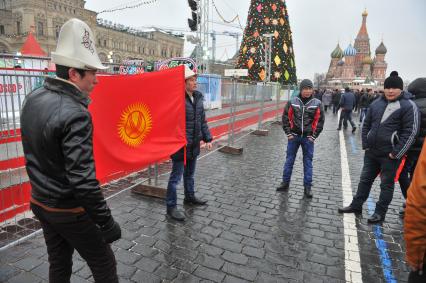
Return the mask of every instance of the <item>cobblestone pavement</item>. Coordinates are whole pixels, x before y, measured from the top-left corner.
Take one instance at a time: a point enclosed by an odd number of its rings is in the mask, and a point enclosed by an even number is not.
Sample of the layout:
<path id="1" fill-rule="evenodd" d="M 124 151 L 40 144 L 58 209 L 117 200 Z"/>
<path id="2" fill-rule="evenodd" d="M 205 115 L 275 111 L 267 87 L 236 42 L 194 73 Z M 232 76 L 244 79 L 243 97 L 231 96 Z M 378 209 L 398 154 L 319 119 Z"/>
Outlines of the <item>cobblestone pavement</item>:
<path id="1" fill-rule="evenodd" d="M 198 194 L 209 200 L 208 206 L 195 208 L 184 206 L 188 221 L 181 223 L 174 222 L 165 216 L 165 206 L 163 201 L 134 195 L 127 191 L 122 192 L 108 201 L 115 217 L 122 227 L 124 238 L 113 244 L 121 282 L 345 282 L 345 249 L 351 248 L 345 245 L 343 216 L 337 213 L 337 208 L 342 205 L 342 177 L 339 134 L 336 130 L 337 118 L 328 112 L 324 132 L 316 142 L 314 164 L 313 200 L 303 198 L 303 168 L 300 152 L 297 158 L 289 192 L 278 193 L 274 190 L 281 180 L 285 146 L 287 142 L 280 126 L 272 125 L 268 137 L 249 135 L 239 140 L 238 144 L 244 148 L 244 155 L 232 156 L 217 152 L 205 155 L 197 164 L 196 183 Z M 367 225 L 366 215 L 374 209 L 374 200 L 364 206 L 364 216 L 357 217 L 356 224 L 360 253 L 358 257 L 362 270 L 363 282 L 404 282 L 408 276 L 404 261 L 404 249 L 402 231 L 402 221 L 397 214 L 402 202 L 398 186 L 384 225 Z M 42 235 L 0 253 L 0 282 L 46 282 L 48 274 L 46 249 Z M 363 155 L 359 143 L 359 133 L 353 135 L 348 131 L 344 133 L 353 192 L 355 192 L 359 178 Z M 76 253 L 74 261 L 72 282 L 82 282 L 93 281 L 90 270 Z M 372 192 L 372 200 L 377 199 L 378 187 L 377 182 Z M 163 176 L 159 182 L 164 185 L 167 181 L 167 176 Z M 180 189 L 178 203 L 182 204 L 182 189 Z"/>

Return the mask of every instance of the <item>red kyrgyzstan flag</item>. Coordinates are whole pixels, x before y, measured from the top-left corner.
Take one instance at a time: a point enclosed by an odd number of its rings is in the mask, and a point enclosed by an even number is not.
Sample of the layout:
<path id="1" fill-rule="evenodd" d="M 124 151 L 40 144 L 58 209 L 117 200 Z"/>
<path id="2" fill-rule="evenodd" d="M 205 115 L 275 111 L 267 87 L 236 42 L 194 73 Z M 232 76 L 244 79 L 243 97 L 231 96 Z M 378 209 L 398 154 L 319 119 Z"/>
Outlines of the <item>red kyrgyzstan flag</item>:
<path id="1" fill-rule="evenodd" d="M 151 164 L 168 159 L 170 155 L 177 151 L 186 144 L 185 123 L 184 66 L 172 69 L 139 75 L 98 76 L 99 83 L 95 88 L 91 95 L 92 102 L 88 108 L 92 115 L 94 130 L 93 137 L 96 172 L 97 178 L 103 183 L 142 169 Z"/>

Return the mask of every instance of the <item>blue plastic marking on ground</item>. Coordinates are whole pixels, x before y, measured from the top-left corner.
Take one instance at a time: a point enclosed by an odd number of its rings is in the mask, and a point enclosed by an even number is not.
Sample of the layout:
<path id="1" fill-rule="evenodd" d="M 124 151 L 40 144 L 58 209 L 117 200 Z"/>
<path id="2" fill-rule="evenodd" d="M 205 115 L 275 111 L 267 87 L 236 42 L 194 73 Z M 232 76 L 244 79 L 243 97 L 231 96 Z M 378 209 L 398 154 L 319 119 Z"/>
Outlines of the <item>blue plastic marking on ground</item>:
<path id="1" fill-rule="evenodd" d="M 352 153 L 357 153 L 358 151 L 357 147 L 356 142 L 353 136 L 350 136 L 349 138 L 350 144 L 351 142 Z"/>
<path id="2" fill-rule="evenodd" d="M 385 241 L 383 239 L 382 226 L 375 224 L 373 230 L 375 237 L 376 241 L 375 239 L 376 246 L 378 250 L 385 279 L 386 283 L 397 283 L 397 281 L 394 276 L 392 270 L 392 261 L 387 251 L 387 245 Z M 373 213 L 375 209 L 375 204 L 371 198 L 369 197 L 367 201 L 368 208 L 369 214 Z"/>
<path id="3" fill-rule="evenodd" d="M 373 231 L 375 236 L 375 240 L 376 246 L 378 250 L 381 262 L 383 272 L 386 283 L 398 283 L 393 274 L 392 267 L 392 261 L 387 251 L 387 244 L 383 239 L 382 226 L 375 224 Z M 357 143 L 353 136 L 349 136 L 349 140 L 351 145 L 352 153 L 357 153 L 358 151 L 357 147 Z M 369 214 L 374 213 L 375 208 L 375 204 L 371 198 L 369 197 L 367 201 L 367 205 Z"/>

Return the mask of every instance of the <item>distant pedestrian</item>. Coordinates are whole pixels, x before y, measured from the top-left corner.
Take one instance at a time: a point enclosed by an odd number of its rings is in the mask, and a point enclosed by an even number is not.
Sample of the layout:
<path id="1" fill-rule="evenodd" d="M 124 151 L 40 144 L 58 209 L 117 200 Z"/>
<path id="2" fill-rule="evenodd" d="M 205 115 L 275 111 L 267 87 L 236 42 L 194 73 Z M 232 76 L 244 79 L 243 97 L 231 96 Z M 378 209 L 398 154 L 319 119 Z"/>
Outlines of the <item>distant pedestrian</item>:
<path id="1" fill-rule="evenodd" d="M 333 114 L 337 115 L 338 113 L 339 107 L 341 96 L 341 92 L 337 89 L 335 89 L 332 94 L 333 113 Z"/>
<path id="2" fill-rule="evenodd" d="M 312 178 L 313 168 L 312 163 L 314 151 L 314 143 L 323 129 L 324 121 L 324 114 L 321 101 L 313 97 L 313 84 L 310 80 L 306 79 L 300 83 L 300 95 L 292 99 L 285 107 L 282 118 L 283 128 L 287 136 L 288 140 L 286 158 L 283 171 L 283 179 L 276 191 L 283 191 L 288 190 L 291 178 L 293 167 L 298 150 L 301 145 L 303 154 L 304 180 L 304 195 L 308 198 L 312 198 Z"/>
<path id="3" fill-rule="evenodd" d="M 367 113 L 367 111 L 370 105 L 374 100 L 374 94 L 372 90 L 373 89 L 369 89 L 361 96 L 359 104 L 360 110 L 359 122 L 361 126 L 364 119 Z"/>
<path id="4" fill-rule="evenodd" d="M 419 116 L 418 109 L 414 102 L 407 98 L 406 94 L 403 90 L 403 80 L 398 76 L 390 76 L 384 81 L 385 95 L 371 104 L 366 116 L 362 130 L 362 147 L 365 151 L 363 168 L 361 174 L 357 192 L 349 206 L 337 209 L 341 213 L 360 213 L 364 202 L 368 199 L 372 185 L 380 172 L 381 185 L 380 183 L 380 195 L 373 215 L 369 217 L 368 222 L 373 223 L 382 222 L 385 218 L 388 207 L 392 200 L 394 191 L 394 180 L 401 160 L 415 140 L 418 133 L 419 125 Z"/>
<path id="5" fill-rule="evenodd" d="M 356 130 L 356 126 L 354 122 L 352 120 L 352 112 L 356 104 L 356 99 L 354 94 L 350 90 L 348 87 L 345 87 L 345 92 L 342 96 L 339 104 L 341 111 L 339 122 L 337 130 L 341 130 L 342 124 L 342 122 L 345 130 L 347 126 L 347 122 L 349 121 L 352 127 L 352 132 L 353 134 Z"/>
<path id="6" fill-rule="evenodd" d="M 323 94 L 322 101 L 324 107 L 324 111 L 327 112 L 329 106 L 330 107 L 332 103 L 332 94 L 330 90 L 328 90 Z"/>

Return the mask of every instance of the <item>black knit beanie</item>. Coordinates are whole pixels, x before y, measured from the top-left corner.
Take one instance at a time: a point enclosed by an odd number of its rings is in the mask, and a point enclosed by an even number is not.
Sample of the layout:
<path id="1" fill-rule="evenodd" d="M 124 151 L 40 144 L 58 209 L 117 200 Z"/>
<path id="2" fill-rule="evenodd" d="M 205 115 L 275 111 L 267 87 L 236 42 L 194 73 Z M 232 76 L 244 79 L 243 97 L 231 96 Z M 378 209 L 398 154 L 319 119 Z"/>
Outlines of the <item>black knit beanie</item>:
<path id="1" fill-rule="evenodd" d="M 311 80 L 307 79 L 305 79 L 301 81 L 300 86 L 300 90 L 304 89 L 305 88 L 313 88 L 313 84 Z"/>
<path id="2" fill-rule="evenodd" d="M 394 88 L 395 89 L 399 89 L 403 90 L 403 81 L 401 77 L 399 77 L 397 73 L 392 72 L 390 76 L 384 81 L 384 89 Z"/>

